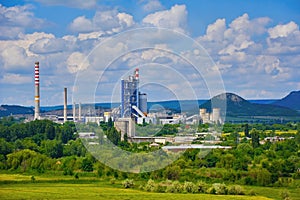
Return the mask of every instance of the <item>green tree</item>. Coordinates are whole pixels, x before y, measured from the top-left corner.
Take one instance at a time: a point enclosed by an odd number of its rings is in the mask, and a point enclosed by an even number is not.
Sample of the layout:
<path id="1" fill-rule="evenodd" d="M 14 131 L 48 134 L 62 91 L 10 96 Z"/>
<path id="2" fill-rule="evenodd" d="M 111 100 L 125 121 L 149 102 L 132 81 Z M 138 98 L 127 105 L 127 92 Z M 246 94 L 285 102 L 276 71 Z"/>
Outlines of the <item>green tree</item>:
<path id="1" fill-rule="evenodd" d="M 249 132 L 249 125 L 246 123 L 244 127 L 244 132 L 246 137 L 250 137 Z"/>
<path id="2" fill-rule="evenodd" d="M 75 139 L 77 140 L 70 140 L 67 144 L 63 146 L 63 155 L 66 156 L 71 156 L 73 155 L 81 157 L 79 156 L 85 156 L 86 152 L 86 149 L 82 143 L 83 142 L 79 139 Z"/>
<path id="3" fill-rule="evenodd" d="M 4 138 L 0 138 L 0 154 L 5 155 L 9 154 L 9 153 L 13 152 L 13 145 L 10 143 L 6 141 L 5 140 Z"/>
<path id="4" fill-rule="evenodd" d="M 111 129 L 114 125 L 111 117 L 108 119 L 107 125 L 107 129 Z"/>
<path id="5" fill-rule="evenodd" d="M 124 142 L 127 143 L 128 141 L 128 134 L 126 132 L 124 135 Z"/>
<path id="6" fill-rule="evenodd" d="M 222 168 L 230 169 L 233 168 L 235 160 L 235 158 L 232 154 L 228 153 L 224 155 L 220 158 L 220 159 L 218 163 L 216 165 L 217 167 Z"/>
<path id="7" fill-rule="evenodd" d="M 253 148 L 255 148 L 259 147 L 259 133 L 256 129 L 252 129 L 251 131 L 251 135 L 252 143 Z"/>
<path id="8" fill-rule="evenodd" d="M 58 158 L 63 156 L 63 145 L 60 141 L 54 140 L 43 140 L 41 145 L 41 149 L 43 153 L 44 153 L 48 156 L 52 158 Z"/>
<path id="9" fill-rule="evenodd" d="M 179 166 L 169 166 L 169 168 L 168 166 L 164 172 L 164 177 L 169 180 L 178 180 L 180 176 L 181 170 Z"/>
<path id="10" fill-rule="evenodd" d="M 30 150 L 27 149 L 16 152 L 12 153 L 7 155 L 7 162 L 8 168 L 13 169 L 15 169 L 20 168 L 23 172 L 29 170 L 27 169 L 32 169 L 40 171 L 40 172 L 50 167 L 46 165 L 50 159 L 46 156 L 31 150 Z"/>
<path id="11" fill-rule="evenodd" d="M 120 143 L 121 139 L 121 133 L 118 131 L 113 127 L 109 129 L 108 129 L 107 133 L 107 137 L 113 144 L 118 145 Z"/>
<path id="12" fill-rule="evenodd" d="M 75 130 L 73 126 L 73 124 L 67 122 L 61 127 L 60 138 L 61 140 L 65 145 L 69 140 L 74 139 L 74 134 Z"/>
<path id="13" fill-rule="evenodd" d="M 52 140 L 55 138 L 55 128 L 53 124 L 52 123 L 48 123 L 45 128 L 45 132 L 46 136 L 47 139 Z"/>
<path id="14" fill-rule="evenodd" d="M 92 160 L 86 157 L 86 158 L 83 159 L 81 165 L 81 169 L 84 171 L 90 172 L 93 171 L 93 164 Z"/>

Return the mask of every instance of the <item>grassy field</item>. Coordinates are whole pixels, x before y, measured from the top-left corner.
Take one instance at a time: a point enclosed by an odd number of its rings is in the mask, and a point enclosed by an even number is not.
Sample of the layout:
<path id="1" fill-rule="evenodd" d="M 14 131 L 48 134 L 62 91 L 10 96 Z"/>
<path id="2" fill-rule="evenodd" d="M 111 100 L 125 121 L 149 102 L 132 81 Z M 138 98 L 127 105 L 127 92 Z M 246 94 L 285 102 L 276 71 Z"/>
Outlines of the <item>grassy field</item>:
<path id="1" fill-rule="evenodd" d="M 35 182 L 31 182 L 31 176 L 17 175 L 0 174 L 0 199 L 80 199 L 123 200 L 163 199 L 174 200 L 180 200 L 184 199 L 193 200 L 199 199 L 208 200 L 212 199 L 221 200 L 234 200 L 253 199 L 257 200 L 280 199 L 280 191 L 272 188 L 267 188 L 267 189 L 259 187 L 256 188 L 252 187 L 247 189 L 252 189 L 259 195 L 255 196 L 234 196 L 228 195 L 224 196 L 220 195 L 196 194 L 178 194 L 156 193 L 145 192 L 134 189 L 123 189 L 120 183 L 117 183 L 113 185 L 108 182 L 110 181 L 99 181 L 89 178 L 80 178 L 80 180 L 76 180 L 72 177 L 67 178 L 63 177 L 45 177 L 41 176 L 35 177 Z M 290 192 L 293 200 L 297 195 L 299 191 Z M 267 198 L 268 195 L 273 198 Z"/>

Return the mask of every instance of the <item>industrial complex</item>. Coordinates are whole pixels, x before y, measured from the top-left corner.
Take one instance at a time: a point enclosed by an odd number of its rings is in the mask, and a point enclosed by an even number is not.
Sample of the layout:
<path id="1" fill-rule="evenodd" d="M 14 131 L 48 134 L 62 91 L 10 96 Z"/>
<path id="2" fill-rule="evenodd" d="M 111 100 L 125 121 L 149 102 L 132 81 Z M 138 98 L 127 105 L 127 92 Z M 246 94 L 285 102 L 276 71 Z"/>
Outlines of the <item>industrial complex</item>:
<path id="1" fill-rule="evenodd" d="M 72 108 L 68 110 L 67 88 L 64 88 L 63 114 L 41 115 L 40 108 L 40 83 L 39 62 L 35 62 L 35 98 L 34 120 L 39 119 L 48 119 L 59 123 L 63 123 L 67 121 L 72 121 L 80 123 L 87 123 L 91 122 L 96 123 L 99 125 L 101 121 L 108 122 L 109 118 L 113 121 L 116 129 L 121 132 L 121 137 L 123 140 L 125 133 L 128 137 L 129 141 L 136 142 L 143 142 L 147 141 L 149 142 L 166 143 L 168 139 L 161 137 L 142 137 L 136 134 L 136 124 L 142 124 L 140 125 L 151 124 L 163 125 L 166 124 L 177 124 L 196 125 L 199 123 L 216 123 L 221 124 L 222 122 L 219 108 L 213 108 L 211 114 L 205 109 L 199 109 L 199 114 L 188 116 L 184 113 L 171 113 L 165 111 L 149 112 L 147 98 L 147 94 L 141 91 L 139 87 L 139 81 L 140 77 L 138 68 L 135 69 L 132 75 L 129 75 L 126 79 L 122 79 L 120 83 L 121 87 L 121 92 L 120 106 L 115 108 L 103 110 L 94 113 L 87 109 L 82 108 L 83 103 L 72 103 Z M 184 143 L 186 141 L 190 141 L 190 137 L 181 142 Z M 175 142 L 177 138 L 173 138 L 171 142 Z M 180 141 L 179 137 L 176 141 Z"/>

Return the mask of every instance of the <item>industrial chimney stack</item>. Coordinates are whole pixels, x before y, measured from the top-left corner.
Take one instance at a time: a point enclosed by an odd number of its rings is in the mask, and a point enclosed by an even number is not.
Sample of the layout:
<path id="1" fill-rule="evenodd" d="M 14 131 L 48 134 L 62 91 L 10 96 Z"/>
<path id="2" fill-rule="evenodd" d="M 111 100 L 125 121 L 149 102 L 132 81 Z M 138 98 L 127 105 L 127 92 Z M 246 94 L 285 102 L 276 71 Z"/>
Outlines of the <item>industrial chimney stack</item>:
<path id="1" fill-rule="evenodd" d="M 40 96 L 39 79 L 39 62 L 35 62 L 35 107 L 34 120 L 39 119 L 40 117 Z"/>
<path id="2" fill-rule="evenodd" d="M 63 113 L 64 117 L 64 122 L 68 121 L 67 120 L 67 88 L 64 88 L 64 109 Z"/>

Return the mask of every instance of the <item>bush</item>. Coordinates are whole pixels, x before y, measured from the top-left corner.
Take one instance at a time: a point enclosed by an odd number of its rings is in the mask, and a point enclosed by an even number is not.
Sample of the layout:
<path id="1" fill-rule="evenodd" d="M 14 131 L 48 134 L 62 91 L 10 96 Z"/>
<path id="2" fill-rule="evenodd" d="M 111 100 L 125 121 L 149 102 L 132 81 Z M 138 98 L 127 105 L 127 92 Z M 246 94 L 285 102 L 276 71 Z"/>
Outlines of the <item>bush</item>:
<path id="1" fill-rule="evenodd" d="M 201 193 L 205 193 L 206 192 L 208 188 L 208 184 L 202 181 L 201 181 L 197 183 L 198 188 L 198 192 Z"/>
<path id="2" fill-rule="evenodd" d="M 235 195 L 244 195 L 245 193 L 243 188 L 239 185 L 232 185 L 234 186 L 230 186 L 228 190 L 228 194 Z"/>
<path id="3" fill-rule="evenodd" d="M 146 191 L 151 192 L 155 191 L 156 184 L 155 183 L 152 179 L 149 179 L 147 183 L 144 187 L 143 189 Z"/>
<path id="4" fill-rule="evenodd" d="M 212 194 L 214 194 L 223 195 L 228 193 L 228 190 L 226 185 L 222 183 L 215 183 L 208 189 L 207 193 Z"/>
<path id="5" fill-rule="evenodd" d="M 75 179 L 79 179 L 79 174 L 76 172 L 74 176 Z"/>
<path id="6" fill-rule="evenodd" d="M 116 179 L 115 178 L 111 178 L 113 179 L 110 179 L 110 182 L 112 185 L 116 183 Z"/>
<path id="7" fill-rule="evenodd" d="M 128 188 L 132 188 L 134 185 L 134 183 L 132 179 L 127 179 L 122 182 L 123 187 L 127 189 Z"/>
<path id="8" fill-rule="evenodd" d="M 248 195 L 252 196 L 256 196 L 256 194 L 254 190 L 250 190 L 248 194 Z"/>
<path id="9" fill-rule="evenodd" d="M 166 190 L 166 186 L 165 186 L 160 183 L 161 184 L 156 184 L 155 187 L 154 191 L 160 193 L 164 193 Z"/>
<path id="10" fill-rule="evenodd" d="M 172 185 L 167 186 L 166 191 L 168 193 L 181 193 L 183 190 L 182 185 L 177 181 L 176 181 L 171 184 Z"/>
<path id="11" fill-rule="evenodd" d="M 70 176 L 74 175 L 74 173 L 72 169 L 66 168 L 65 168 L 63 172 L 63 175 L 70 175 Z"/>
<path id="12" fill-rule="evenodd" d="M 274 186 L 279 187 L 287 187 L 291 186 L 294 182 L 294 179 L 293 178 L 281 177 L 280 177 L 276 183 L 275 182 Z"/>
<path id="13" fill-rule="evenodd" d="M 206 192 L 206 193 L 211 194 L 216 194 L 216 192 L 215 188 L 211 186 L 211 187 L 208 188 Z"/>
<path id="14" fill-rule="evenodd" d="M 283 200 L 290 200 L 290 195 L 288 191 L 286 190 L 284 190 L 280 192 L 280 195 Z"/>
<path id="15" fill-rule="evenodd" d="M 197 187 L 194 183 L 190 182 L 185 182 L 183 186 L 185 192 L 190 193 L 194 193 L 198 192 L 198 188 Z"/>
<path id="16" fill-rule="evenodd" d="M 298 171 L 291 176 L 295 179 L 300 179 L 300 172 Z"/>

